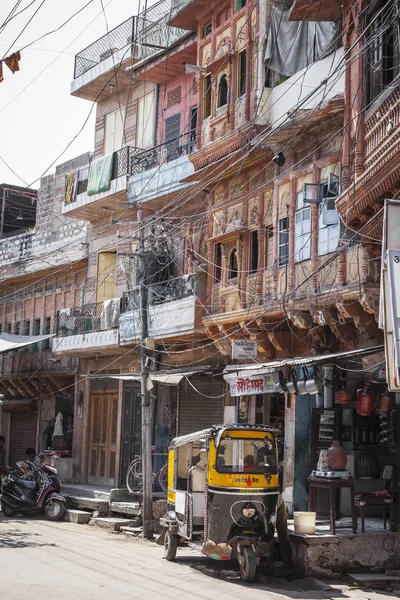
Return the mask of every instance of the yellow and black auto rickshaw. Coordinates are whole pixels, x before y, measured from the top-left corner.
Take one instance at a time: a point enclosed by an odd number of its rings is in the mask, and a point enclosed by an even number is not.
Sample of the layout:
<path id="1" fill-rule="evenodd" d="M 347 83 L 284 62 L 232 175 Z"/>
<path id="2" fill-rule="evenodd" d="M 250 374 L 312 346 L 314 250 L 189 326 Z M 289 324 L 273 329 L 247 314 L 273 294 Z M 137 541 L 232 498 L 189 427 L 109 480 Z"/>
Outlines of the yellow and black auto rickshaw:
<path id="1" fill-rule="evenodd" d="M 160 522 L 165 529 L 164 542 L 164 553 L 166 560 L 175 560 L 178 546 L 186 544 L 215 559 L 222 560 L 236 559 L 239 564 L 241 579 L 249 582 L 254 579 L 257 565 L 261 559 L 273 559 L 274 536 L 279 494 L 278 486 L 276 430 L 268 426 L 221 425 L 176 438 L 170 443 L 168 463 L 168 512 Z M 285 508 L 281 503 L 281 525 L 280 532 L 285 536 L 286 518 Z"/>

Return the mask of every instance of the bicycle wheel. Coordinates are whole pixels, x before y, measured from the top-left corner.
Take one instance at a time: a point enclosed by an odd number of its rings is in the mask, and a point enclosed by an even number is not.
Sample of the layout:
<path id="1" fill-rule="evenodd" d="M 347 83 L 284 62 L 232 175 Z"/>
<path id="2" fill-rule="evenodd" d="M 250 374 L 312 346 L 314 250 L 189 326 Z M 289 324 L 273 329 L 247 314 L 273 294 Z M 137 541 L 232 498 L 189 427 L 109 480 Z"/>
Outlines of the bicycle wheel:
<path id="1" fill-rule="evenodd" d="M 143 478 L 142 461 L 139 457 L 129 464 L 126 480 L 128 490 L 132 493 L 140 493 L 143 488 Z"/>
<path id="2" fill-rule="evenodd" d="M 160 487 L 162 491 L 166 493 L 168 489 L 168 463 L 166 463 L 160 470 L 158 474 L 158 482 Z"/>

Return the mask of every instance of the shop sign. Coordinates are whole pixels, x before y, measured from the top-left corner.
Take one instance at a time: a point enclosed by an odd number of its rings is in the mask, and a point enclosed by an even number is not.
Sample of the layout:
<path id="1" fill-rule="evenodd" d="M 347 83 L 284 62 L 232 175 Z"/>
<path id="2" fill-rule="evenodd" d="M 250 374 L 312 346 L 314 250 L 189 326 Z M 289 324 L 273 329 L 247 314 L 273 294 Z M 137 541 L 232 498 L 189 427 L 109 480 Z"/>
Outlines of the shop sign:
<path id="1" fill-rule="evenodd" d="M 273 393 L 276 391 L 277 385 L 279 382 L 279 373 L 269 373 L 271 374 L 258 375 L 254 375 L 247 377 L 232 377 L 229 379 L 230 391 L 230 396 L 237 396 L 258 394 Z"/>
<path id="2" fill-rule="evenodd" d="M 238 360 L 255 359 L 257 358 L 257 341 L 253 340 L 233 340 L 232 343 L 232 359 Z"/>

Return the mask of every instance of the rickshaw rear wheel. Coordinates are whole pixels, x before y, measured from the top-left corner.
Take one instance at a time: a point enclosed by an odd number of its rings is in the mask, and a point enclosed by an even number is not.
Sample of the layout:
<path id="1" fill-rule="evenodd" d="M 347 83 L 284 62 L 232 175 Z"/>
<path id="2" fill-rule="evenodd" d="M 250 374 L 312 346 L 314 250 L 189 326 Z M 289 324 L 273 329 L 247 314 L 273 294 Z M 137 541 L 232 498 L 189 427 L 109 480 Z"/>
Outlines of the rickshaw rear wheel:
<path id="1" fill-rule="evenodd" d="M 257 562 L 256 555 L 253 549 L 249 546 L 245 546 L 242 551 L 243 555 L 242 559 L 239 564 L 240 570 L 240 576 L 242 580 L 246 582 L 250 582 L 254 581 L 256 573 Z"/>
<path id="2" fill-rule="evenodd" d="M 178 544 L 178 536 L 171 534 L 170 530 L 167 529 L 164 540 L 164 557 L 169 561 L 174 561 L 176 557 L 177 550 Z"/>

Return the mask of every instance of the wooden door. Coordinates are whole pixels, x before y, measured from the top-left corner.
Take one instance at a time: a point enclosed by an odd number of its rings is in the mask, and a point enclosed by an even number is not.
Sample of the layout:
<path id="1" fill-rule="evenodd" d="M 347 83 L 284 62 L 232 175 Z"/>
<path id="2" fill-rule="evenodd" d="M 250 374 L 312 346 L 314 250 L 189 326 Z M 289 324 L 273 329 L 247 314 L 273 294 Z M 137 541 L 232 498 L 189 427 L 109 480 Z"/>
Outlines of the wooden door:
<path id="1" fill-rule="evenodd" d="M 110 251 L 106 252 L 102 252 L 98 253 L 97 278 L 97 285 L 96 302 L 103 302 L 115 298 L 116 292 L 116 275 L 117 255 L 115 251 Z"/>
<path id="2" fill-rule="evenodd" d="M 117 485 L 118 474 L 116 471 L 116 462 L 118 407 L 118 392 L 112 392 L 92 393 L 90 397 L 89 430 L 89 458 L 88 462 L 89 468 L 88 479 L 90 483 L 102 485 Z"/>

